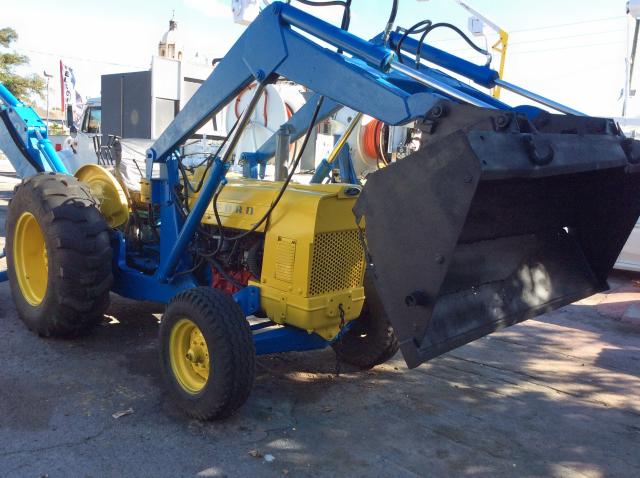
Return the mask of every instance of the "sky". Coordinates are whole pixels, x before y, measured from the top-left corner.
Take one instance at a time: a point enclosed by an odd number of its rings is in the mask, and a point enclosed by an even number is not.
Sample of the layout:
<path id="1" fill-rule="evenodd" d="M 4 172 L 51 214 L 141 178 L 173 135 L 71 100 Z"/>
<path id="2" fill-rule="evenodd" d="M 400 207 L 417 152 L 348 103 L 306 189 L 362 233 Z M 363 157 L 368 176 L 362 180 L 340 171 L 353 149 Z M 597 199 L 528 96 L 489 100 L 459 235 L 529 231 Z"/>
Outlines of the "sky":
<path id="1" fill-rule="evenodd" d="M 51 104 L 59 103 L 59 59 L 75 69 L 79 92 L 86 96 L 100 96 L 100 74 L 142 70 L 149 68 L 151 56 L 156 53 L 158 41 L 167 29 L 169 20 L 174 14 L 186 48 L 186 57 L 194 57 L 197 51 L 200 60 L 223 56 L 246 27 L 232 23 L 230 0 L 166 0 L 144 1 L 120 0 L 24 0 L 0 0 L 0 28 L 10 26 L 20 35 L 13 49 L 30 57 L 30 65 L 22 71 L 42 74 L 43 70 L 55 75 L 50 86 Z M 632 23 L 625 13 L 626 0 L 468 0 L 470 4 L 510 34 L 510 43 L 504 79 L 594 116 L 620 116 L 622 107 L 620 93 L 624 83 L 626 57 Z M 421 19 L 451 22 L 466 31 L 469 14 L 452 0 L 400 0 L 397 24 L 406 28 Z M 350 31 L 364 38 L 370 38 L 383 29 L 391 6 L 391 0 L 353 0 Z M 450 31 L 436 31 L 432 35 L 432 45 L 480 63 L 484 61 Z M 312 10 L 337 24 L 340 16 L 339 10 L 324 7 Z M 513 105 L 526 103 L 520 97 L 507 93 L 501 99 Z M 640 106 L 631 101 L 630 112 L 632 116 L 640 116 Z M 497 68 L 497 54 L 492 65 Z M 482 45 L 485 39 L 475 38 Z"/>

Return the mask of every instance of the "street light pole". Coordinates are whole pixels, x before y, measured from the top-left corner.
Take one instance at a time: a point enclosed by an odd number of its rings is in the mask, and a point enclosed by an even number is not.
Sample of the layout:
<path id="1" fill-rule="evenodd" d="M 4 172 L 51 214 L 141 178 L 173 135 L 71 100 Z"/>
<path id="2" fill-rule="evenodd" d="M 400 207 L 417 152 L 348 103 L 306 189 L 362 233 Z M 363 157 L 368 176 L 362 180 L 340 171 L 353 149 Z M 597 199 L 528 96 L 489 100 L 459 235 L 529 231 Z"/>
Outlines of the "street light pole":
<path id="1" fill-rule="evenodd" d="M 47 91 L 46 98 L 46 127 L 47 135 L 48 137 L 49 129 L 49 80 L 54 76 L 49 74 L 44 69 L 43 73 L 46 79 L 46 87 Z"/>

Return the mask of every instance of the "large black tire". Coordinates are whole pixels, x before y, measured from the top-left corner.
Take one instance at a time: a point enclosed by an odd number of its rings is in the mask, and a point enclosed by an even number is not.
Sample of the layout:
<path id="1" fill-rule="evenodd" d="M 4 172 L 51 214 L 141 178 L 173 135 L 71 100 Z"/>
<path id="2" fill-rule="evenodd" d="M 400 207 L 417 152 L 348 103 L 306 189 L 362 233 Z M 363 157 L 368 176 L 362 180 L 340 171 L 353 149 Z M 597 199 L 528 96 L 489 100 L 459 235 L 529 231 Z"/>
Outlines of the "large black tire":
<path id="1" fill-rule="evenodd" d="M 159 346 L 162 375 L 172 401 L 189 416 L 202 420 L 222 419 L 231 415 L 245 403 L 251 391 L 255 375 L 255 349 L 251 329 L 239 305 L 229 296 L 217 290 L 205 287 L 201 287 L 187 290 L 177 295 L 171 302 L 161 320 Z M 185 318 L 196 325 L 205 341 L 208 352 L 205 359 L 208 363 L 209 375 L 199 390 L 189 390 L 180 382 L 180 372 L 176 372 L 171 359 L 180 360 L 179 345 L 172 341 L 172 332 Z"/>
<path id="2" fill-rule="evenodd" d="M 384 363 L 393 357 L 399 349 L 399 345 L 392 327 L 389 321 L 368 271 L 365 276 L 365 302 L 361 314 L 332 346 L 338 360 L 365 370 Z"/>
<path id="3" fill-rule="evenodd" d="M 113 281 L 111 261 L 112 253 L 108 226 L 100 213 L 88 187 L 72 176 L 50 173 L 42 173 L 29 177 L 16 187 L 9 205 L 6 225 L 7 237 L 6 249 L 8 273 L 12 295 L 19 316 L 31 330 L 43 336 L 70 337 L 84 334 L 102 320 L 103 315 L 109 304 L 109 291 Z M 46 291 L 41 302 L 35 305 L 26 299 L 16 276 L 15 238 L 16 222 L 25 213 L 30 213 L 36 220 L 43 238 L 47 260 Z"/>

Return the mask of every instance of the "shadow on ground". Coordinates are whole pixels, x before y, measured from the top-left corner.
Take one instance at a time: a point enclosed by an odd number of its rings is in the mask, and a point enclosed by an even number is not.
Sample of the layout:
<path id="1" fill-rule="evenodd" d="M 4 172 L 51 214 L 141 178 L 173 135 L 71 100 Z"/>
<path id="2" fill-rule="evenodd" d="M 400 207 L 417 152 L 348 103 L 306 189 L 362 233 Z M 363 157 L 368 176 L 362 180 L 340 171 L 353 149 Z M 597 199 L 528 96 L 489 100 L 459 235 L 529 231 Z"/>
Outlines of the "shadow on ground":
<path id="1" fill-rule="evenodd" d="M 168 402 L 161 387 L 156 348 L 157 321 L 163 307 L 116 298 L 103 323 L 93 335 L 77 341 L 43 340 L 28 332 L 15 315 L 5 285 L 0 287 L 0 336 L 6 344 L 0 352 L 4 367 L 0 377 L 0 462 L 2 469 L 18 476 L 37 473 L 61 476 L 77 471 L 93 476 L 124 475 L 133 466 L 157 476 L 280 476 L 284 475 L 348 476 L 522 476 L 637 476 L 640 470 L 636 447 L 640 436 L 638 330 L 612 321 L 603 325 L 591 306 L 573 306 L 518 326 L 450 353 L 410 372 L 398 356 L 388 364 L 368 372 L 347 371 L 336 377 L 332 350 L 277 355 L 259 358 L 256 384 L 250 400 L 235 417 L 219 423 L 202 423 L 187 419 Z M 248 455 L 251 450 L 276 457 L 273 463 Z M 133 414 L 113 419 L 112 413 L 133 407 Z"/>

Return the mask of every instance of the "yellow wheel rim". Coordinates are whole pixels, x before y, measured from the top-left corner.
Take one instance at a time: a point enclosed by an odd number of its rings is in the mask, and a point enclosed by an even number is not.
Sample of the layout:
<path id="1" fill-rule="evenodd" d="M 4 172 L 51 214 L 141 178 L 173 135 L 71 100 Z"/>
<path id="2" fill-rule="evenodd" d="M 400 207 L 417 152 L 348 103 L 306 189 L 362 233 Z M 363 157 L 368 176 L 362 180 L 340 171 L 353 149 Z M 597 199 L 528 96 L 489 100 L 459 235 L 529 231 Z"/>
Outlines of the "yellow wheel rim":
<path id="1" fill-rule="evenodd" d="M 122 225 L 128 220 L 129 214 L 129 208 L 124 191 L 116 179 L 110 172 L 98 165 L 92 164 L 86 164 L 77 170 L 75 175 L 79 180 L 88 184 L 92 195 L 98 202 L 100 211 L 110 227 L 115 228 Z"/>
<path id="2" fill-rule="evenodd" d="M 209 377 L 210 365 L 208 348 L 204 336 L 196 324 L 190 320 L 185 318 L 180 320 L 172 327 L 169 343 L 169 356 L 172 370 L 175 377 L 184 390 L 192 394 L 200 392 L 206 384 Z"/>
<path id="3" fill-rule="evenodd" d="M 29 212 L 24 212 L 19 218 L 15 226 L 13 250 L 15 271 L 18 283 L 23 297 L 31 306 L 37 306 L 41 304 L 46 294 L 48 279 L 48 255 L 42 231 L 35 217 Z"/>

